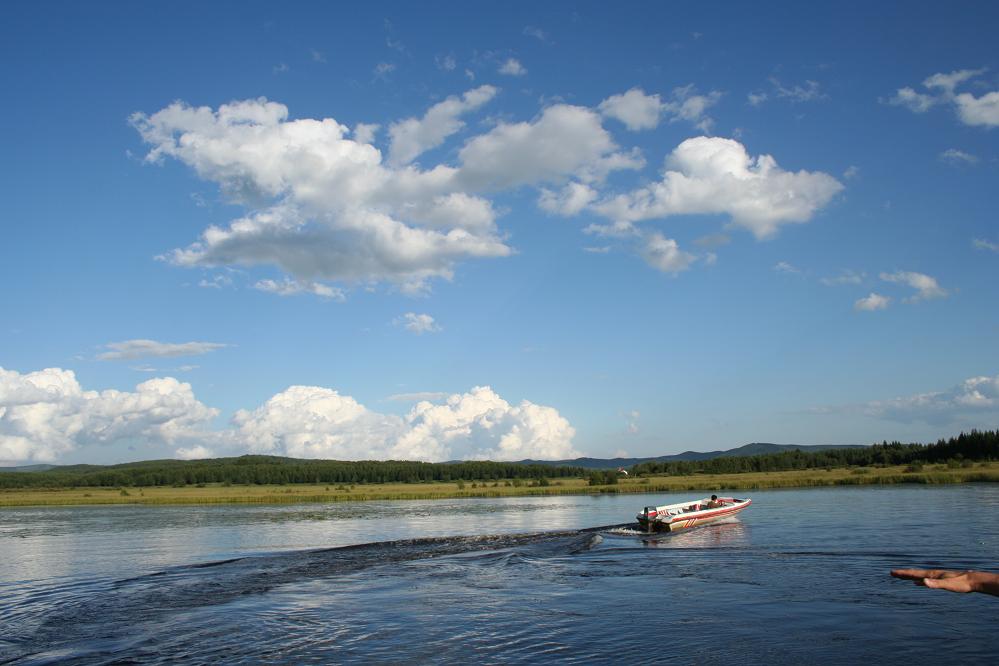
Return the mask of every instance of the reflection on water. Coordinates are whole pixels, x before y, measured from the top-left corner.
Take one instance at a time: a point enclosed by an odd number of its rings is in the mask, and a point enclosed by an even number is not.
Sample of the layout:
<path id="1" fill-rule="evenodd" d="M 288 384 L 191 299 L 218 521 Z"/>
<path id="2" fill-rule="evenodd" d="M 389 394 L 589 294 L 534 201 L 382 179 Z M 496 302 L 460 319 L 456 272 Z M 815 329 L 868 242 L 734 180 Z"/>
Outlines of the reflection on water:
<path id="1" fill-rule="evenodd" d="M 999 488 L 984 485 L 937 488 L 870 488 L 756 492 L 752 508 L 727 521 L 670 534 L 647 535 L 632 528 L 631 518 L 646 503 L 684 500 L 682 496 L 565 497 L 264 507 L 91 507 L 0 511 L 0 663 L 196 662 L 240 661 L 258 663 L 541 662 L 821 663 L 872 660 L 885 663 L 990 662 L 999 649 L 994 627 L 997 599 L 927 591 L 887 577 L 887 569 L 904 563 L 959 568 L 995 568 L 999 558 Z"/>
<path id="2" fill-rule="evenodd" d="M 749 545 L 749 532 L 747 527 L 738 517 L 731 517 L 713 524 L 712 529 L 689 529 L 672 534 L 658 535 L 643 540 L 646 546 L 661 548 L 683 548 L 687 549 L 700 548 L 730 548 L 745 547 Z"/>

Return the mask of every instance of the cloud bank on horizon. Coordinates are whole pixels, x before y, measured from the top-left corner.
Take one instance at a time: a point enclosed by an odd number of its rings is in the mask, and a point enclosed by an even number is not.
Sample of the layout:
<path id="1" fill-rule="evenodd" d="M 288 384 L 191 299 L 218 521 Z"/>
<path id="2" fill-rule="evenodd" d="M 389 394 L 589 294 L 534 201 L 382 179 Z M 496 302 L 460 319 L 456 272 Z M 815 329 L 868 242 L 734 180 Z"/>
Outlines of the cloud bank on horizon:
<path id="1" fill-rule="evenodd" d="M 221 412 L 198 401 L 190 385 L 167 376 L 139 383 L 134 392 L 84 390 L 71 370 L 52 368 L 25 374 L 0 368 L 0 461 L 54 462 L 75 449 L 118 444 L 162 443 L 174 447 L 175 458 L 192 459 L 251 453 L 307 458 L 351 460 L 417 460 L 424 461 L 471 460 L 572 459 L 583 455 L 574 445 L 575 428 L 554 408 L 524 400 L 513 406 L 487 386 L 477 386 L 462 394 L 417 394 L 400 398 L 418 401 L 404 416 L 376 412 L 334 389 L 315 386 L 290 386 L 254 409 L 239 409 L 226 429 L 214 429 L 211 424 Z M 857 411 L 868 417 L 903 422 L 921 421 L 946 425 L 968 415 L 999 415 L 999 377 L 971 377 L 951 389 L 822 410 L 827 413 Z M 638 411 L 631 411 L 628 431 L 637 434 Z"/>
<path id="2" fill-rule="evenodd" d="M 375 412 L 335 389 L 313 386 L 291 386 L 253 410 L 239 410 L 232 416 L 229 429 L 213 429 L 212 423 L 221 411 L 207 406 L 195 398 L 191 385 L 166 376 L 140 383 L 133 392 L 84 390 L 71 370 L 51 368 L 24 374 L 0 368 L 0 461 L 54 462 L 76 449 L 113 444 L 164 444 L 175 448 L 175 457 L 188 459 L 249 453 L 345 460 L 415 460 L 439 462 L 455 459 L 509 460 L 574 458 L 583 455 L 573 447 L 574 428 L 553 408 L 524 400 L 513 406 L 488 387 L 481 386 L 431 402 L 421 398 L 403 417 Z"/>

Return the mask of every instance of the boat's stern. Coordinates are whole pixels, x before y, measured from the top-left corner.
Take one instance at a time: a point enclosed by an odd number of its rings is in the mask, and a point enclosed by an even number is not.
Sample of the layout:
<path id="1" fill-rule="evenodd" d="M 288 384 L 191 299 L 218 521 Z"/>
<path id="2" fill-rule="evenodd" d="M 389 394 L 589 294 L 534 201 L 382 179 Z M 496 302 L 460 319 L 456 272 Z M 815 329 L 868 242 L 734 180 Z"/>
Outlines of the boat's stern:
<path id="1" fill-rule="evenodd" d="M 662 523 L 660 519 L 661 514 L 655 506 L 646 506 L 636 517 L 641 528 L 647 532 L 651 533 L 661 528 Z"/>

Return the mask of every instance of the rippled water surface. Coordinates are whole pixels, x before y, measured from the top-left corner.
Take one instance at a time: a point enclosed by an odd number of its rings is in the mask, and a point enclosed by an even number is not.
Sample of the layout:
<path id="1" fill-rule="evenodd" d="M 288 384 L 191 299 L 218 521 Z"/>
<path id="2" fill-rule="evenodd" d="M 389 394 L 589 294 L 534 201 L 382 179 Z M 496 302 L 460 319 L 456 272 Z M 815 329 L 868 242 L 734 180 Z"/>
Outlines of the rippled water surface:
<path id="1" fill-rule="evenodd" d="M 565 497 L 279 506 L 0 508 L 0 663 L 340 663 L 577 662 L 748 664 L 797 663 L 994 663 L 999 651 L 999 598 L 927 590 L 887 577 L 889 568 L 905 565 L 999 570 L 999 486 L 819 489 L 752 492 L 753 505 L 735 519 L 669 535 L 645 536 L 630 529 L 634 514 L 645 504 L 681 501 L 694 495 Z"/>

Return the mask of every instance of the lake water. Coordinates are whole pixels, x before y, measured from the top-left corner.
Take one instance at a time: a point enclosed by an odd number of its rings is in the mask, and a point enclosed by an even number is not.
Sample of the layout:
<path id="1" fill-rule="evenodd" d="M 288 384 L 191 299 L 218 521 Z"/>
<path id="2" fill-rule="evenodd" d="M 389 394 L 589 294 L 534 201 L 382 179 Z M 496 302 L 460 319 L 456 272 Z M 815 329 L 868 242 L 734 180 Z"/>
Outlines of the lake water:
<path id="1" fill-rule="evenodd" d="M 687 500 L 697 494 L 594 496 L 276 506 L 140 507 L 130 506 L 0 509 L 0 663 L 501 663 L 581 662 L 739 664 L 886 663 L 890 664 L 995 663 L 999 652 L 999 598 L 927 590 L 887 577 L 888 569 L 904 565 L 999 569 L 999 485 L 752 491 L 753 505 L 733 520 L 651 538 L 624 527 L 643 505 Z"/>

